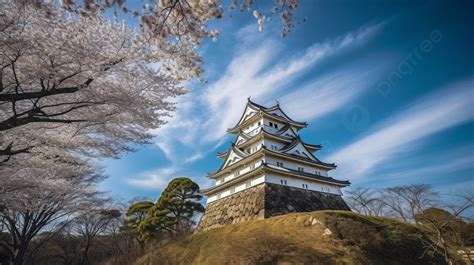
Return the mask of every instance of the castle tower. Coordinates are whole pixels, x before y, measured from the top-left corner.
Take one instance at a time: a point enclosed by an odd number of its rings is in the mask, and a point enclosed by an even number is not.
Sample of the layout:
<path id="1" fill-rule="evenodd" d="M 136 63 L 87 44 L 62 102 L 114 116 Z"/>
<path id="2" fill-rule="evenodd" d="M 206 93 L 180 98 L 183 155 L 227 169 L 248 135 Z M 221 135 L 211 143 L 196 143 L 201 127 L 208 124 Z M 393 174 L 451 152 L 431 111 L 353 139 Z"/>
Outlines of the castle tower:
<path id="1" fill-rule="evenodd" d="M 335 179 L 329 176 L 328 172 L 336 168 L 336 164 L 324 163 L 313 155 L 323 147 L 303 142 L 299 135 L 300 130 L 307 127 L 307 123 L 293 120 L 285 114 L 278 104 L 268 108 L 252 102 L 249 98 L 243 114 L 235 127 L 228 129 L 229 133 L 237 135 L 228 152 L 218 153 L 218 157 L 224 160 L 223 164 L 216 172 L 208 174 L 208 178 L 215 180 L 215 186 L 201 191 L 207 196 L 207 208 L 198 225 L 197 230 L 205 230 L 247 220 L 261 219 L 290 212 L 301 212 L 330 209 L 339 210 L 350 210 L 341 197 L 341 188 L 349 186 L 349 182 Z"/>

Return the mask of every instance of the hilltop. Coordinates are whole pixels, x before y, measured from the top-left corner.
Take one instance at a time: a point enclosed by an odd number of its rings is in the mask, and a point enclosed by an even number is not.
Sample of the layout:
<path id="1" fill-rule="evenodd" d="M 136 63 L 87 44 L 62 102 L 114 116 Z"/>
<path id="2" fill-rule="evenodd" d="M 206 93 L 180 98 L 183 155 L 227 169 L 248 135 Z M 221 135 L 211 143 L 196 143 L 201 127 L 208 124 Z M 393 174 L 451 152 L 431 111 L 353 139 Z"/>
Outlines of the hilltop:
<path id="1" fill-rule="evenodd" d="M 167 243 L 146 255 L 136 262 L 136 265 L 171 264 L 326 264 L 445 264 L 443 257 L 432 252 L 424 253 L 423 240 L 427 240 L 426 235 L 419 228 L 393 219 L 376 217 L 370 217 L 344 211 L 320 211 L 307 213 L 296 213 L 260 220 L 236 224 L 203 232 L 199 232 Z"/>

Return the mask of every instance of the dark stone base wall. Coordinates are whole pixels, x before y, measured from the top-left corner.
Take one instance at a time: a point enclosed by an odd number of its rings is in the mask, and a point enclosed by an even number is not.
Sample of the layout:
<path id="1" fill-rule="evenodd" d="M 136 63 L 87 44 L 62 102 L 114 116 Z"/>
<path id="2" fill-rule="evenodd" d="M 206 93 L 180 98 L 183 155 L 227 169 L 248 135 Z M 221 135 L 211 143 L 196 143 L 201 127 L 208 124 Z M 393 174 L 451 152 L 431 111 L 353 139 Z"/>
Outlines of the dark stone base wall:
<path id="1" fill-rule="evenodd" d="M 278 215 L 285 214 L 291 212 L 307 212 L 321 210 L 351 210 L 344 201 L 341 196 L 309 190 L 302 189 L 280 185 L 265 183 L 265 218 Z"/>
<path id="2" fill-rule="evenodd" d="M 274 216 L 294 212 L 306 212 L 320 210 L 351 210 L 341 197 L 337 195 L 302 189 L 274 184 L 264 183 L 246 190 L 242 191 L 208 204 L 204 213 L 198 225 L 197 230 L 206 230 L 231 224 L 244 221 L 268 218 Z"/>
<path id="3" fill-rule="evenodd" d="M 244 221 L 260 219 L 264 218 L 264 193 L 265 188 L 264 183 L 234 194 L 210 203 L 207 206 L 205 212 L 201 218 L 197 228 L 197 230 L 206 230 L 231 224 Z"/>

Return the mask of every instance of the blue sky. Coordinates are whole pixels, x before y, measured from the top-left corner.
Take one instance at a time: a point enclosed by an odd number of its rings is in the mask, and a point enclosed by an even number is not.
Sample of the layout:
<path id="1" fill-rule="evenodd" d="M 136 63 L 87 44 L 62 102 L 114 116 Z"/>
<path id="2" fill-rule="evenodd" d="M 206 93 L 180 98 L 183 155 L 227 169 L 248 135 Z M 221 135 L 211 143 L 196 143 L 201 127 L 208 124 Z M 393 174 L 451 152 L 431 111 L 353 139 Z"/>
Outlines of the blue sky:
<path id="1" fill-rule="evenodd" d="M 308 18 L 306 23 L 299 25 L 284 39 L 279 37 L 281 25 L 278 17 L 267 23 L 264 33 L 258 33 L 258 25 L 250 13 L 226 13 L 226 17 L 211 24 L 222 32 L 217 42 L 206 41 L 200 50 L 205 62 L 204 66 L 206 83 L 192 82 L 186 85 L 190 92 L 178 100 L 178 109 L 167 125 L 154 131 L 154 144 L 139 147 L 137 152 L 123 155 L 119 160 L 104 160 L 99 162 L 109 177 L 100 187 L 116 198 L 127 200 L 138 197 L 156 199 L 169 180 L 177 176 L 188 176 L 203 187 L 213 184 L 204 176 L 218 169 L 222 161 L 215 156 L 216 152 L 226 150 L 235 138 L 226 134 L 226 129 L 233 126 L 240 117 L 248 97 L 261 104 L 272 105 L 277 100 L 291 118 L 308 121 L 309 126 L 302 131 L 302 137 L 307 143 L 322 144 L 324 148 L 317 156 L 326 162 L 335 162 L 338 166 L 331 176 L 351 181 L 353 187 L 382 187 L 406 184 L 429 183 L 442 192 L 462 191 L 474 187 L 474 73 L 473 34 L 474 22 L 470 15 L 474 5 L 472 1 L 369 1 L 363 4 L 357 1 L 303 1 L 295 16 Z"/>

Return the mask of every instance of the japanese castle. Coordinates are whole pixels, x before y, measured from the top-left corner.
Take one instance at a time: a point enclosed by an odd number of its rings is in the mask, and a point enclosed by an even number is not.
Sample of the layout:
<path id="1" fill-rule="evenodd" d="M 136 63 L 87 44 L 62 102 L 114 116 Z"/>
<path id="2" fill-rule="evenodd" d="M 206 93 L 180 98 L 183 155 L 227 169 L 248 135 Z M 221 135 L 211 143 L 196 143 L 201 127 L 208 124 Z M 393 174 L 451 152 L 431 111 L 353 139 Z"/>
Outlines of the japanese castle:
<path id="1" fill-rule="evenodd" d="M 349 186 L 350 182 L 335 179 L 329 176 L 329 172 L 336 168 L 335 164 L 321 161 L 314 155 L 323 147 L 318 144 L 304 143 L 299 134 L 301 130 L 307 127 L 307 123 L 291 119 L 281 108 L 278 103 L 271 107 L 265 107 L 254 102 L 249 98 L 242 116 L 234 127 L 226 131 L 236 136 L 228 151 L 216 155 L 223 160 L 222 166 L 215 172 L 208 174 L 208 178 L 215 180 L 215 186 L 201 191 L 207 198 L 208 207 L 199 224 L 198 229 L 208 229 L 242 221 L 269 217 L 290 212 L 330 209 L 350 210 L 342 199 L 341 188 Z"/>

